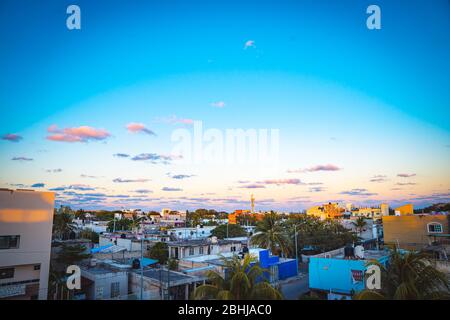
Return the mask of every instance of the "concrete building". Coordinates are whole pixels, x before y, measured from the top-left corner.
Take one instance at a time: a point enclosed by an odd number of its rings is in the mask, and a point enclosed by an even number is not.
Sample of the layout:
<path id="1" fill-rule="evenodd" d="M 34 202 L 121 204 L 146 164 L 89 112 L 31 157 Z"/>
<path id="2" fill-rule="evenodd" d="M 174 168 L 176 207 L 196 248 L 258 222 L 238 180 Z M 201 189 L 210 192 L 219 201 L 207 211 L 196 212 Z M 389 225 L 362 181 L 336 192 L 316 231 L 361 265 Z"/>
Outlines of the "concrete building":
<path id="1" fill-rule="evenodd" d="M 329 219 L 334 219 L 343 217 L 344 209 L 339 207 L 338 203 L 333 203 L 329 203 L 321 206 L 315 206 L 308 209 L 307 210 L 307 215 L 312 216 L 318 217 L 322 220 Z"/>
<path id="2" fill-rule="evenodd" d="M 450 245 L 449 224 L 450 222 L 449 215 L 439 215 L 418 214 L 414 215 L 390 216 L 383 217 L 384 240 L 385 244 L 398 245 L 401 249 L 412 250 L 418 250 L 437 242 L 448 246 Z"/>
<path id="3" fill-rule="evenodd" d="M 81 286 L 87 300 L 104 300 L 117 299 L 128 294 L 128 270 L 126 269 L 115 268 L 110 265 L 102 263 L 103 264 L 89 264 L 81 267 L 81 273 L 82 281 Z"/>
<path id="4" fill-rule="evenodd" d="M 344 256 L 344 248 L 336 250 L 309 257 L 309 283 L 310 289 L 325 296 L 330 300 L 339 299 L 350 299 L 351 295 L 365 289 L 364 275 L 367 269 L 367 262 L 373 259 L 384 265 L 388 262 L 389 256 L 387 251 L 365 250 L 363 258 L 350 258 Z"/>
<path id="5" fill-rule="evenodd" d="M 414 211 L 413 204 L 408 204 L 401 206 L 394 209 L 395 215 L 400 216 L 406 215 L 410 215 L 414 214 Z"/>
<path id="6" fill-rule="evenodd" d="M 167 230 L 168 235 L 177 240 L 190 240 L 205 239 L 211 236 L 211 232 L 217 227 L 215 226 L 198 226 L 196 227 L 176 228 Z"/>
<path id="7" fill-rule="evenodd" d="M 206 239 L 183 241 L 178 241 L 172 242 L 168 244 L 169 252 L 169 257 L 177 259 L 185 259 L 194 257 L 198 256 L 209 255 L 219 255 L 224 253 L 233 252 L 239 252 L 242 247 L 242 242 L 237 240 L 218 240 L 213 238 L 211 239 Z"/>
<path id="8" fill-rule="evenodd" d="M 54 192 L 39 192 L 28 190 L 18 190 L 0 189 L 0 299 L 32 299 L 47 300 L 49 268 L 51 247 L 54 202 Z"/>

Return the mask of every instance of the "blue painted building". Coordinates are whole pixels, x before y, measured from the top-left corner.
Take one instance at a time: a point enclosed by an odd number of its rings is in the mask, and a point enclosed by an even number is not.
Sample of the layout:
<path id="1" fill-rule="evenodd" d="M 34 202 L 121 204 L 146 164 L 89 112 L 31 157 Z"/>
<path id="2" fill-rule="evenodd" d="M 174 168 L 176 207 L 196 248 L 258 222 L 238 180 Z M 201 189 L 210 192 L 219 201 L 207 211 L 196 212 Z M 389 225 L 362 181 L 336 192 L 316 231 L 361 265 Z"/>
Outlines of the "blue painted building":
<path id="1" fill-rule="evenodd" d="M 387 251 L 367 250 L 364 253 L 364 259 L 350 260 L 352 259 L 344 259 L 343 252 L 334 256 L 320 257 L 311 257 L 309 260 L 309 286 L 311 290 L 324 291 L 334 296 L 347 295 L 361 291 L 365 288 L 364 276 L 367 269 L 367 263 L 371 260 L 376 260 L 385 266 L 388 261 L 389 256 Z"/>
<path id="2" fill-rule="evenodd" d="M 271 283 L 278 280 L 283 280 L 297 275 L 297 267 L 295 259 L 291 259 L 281 258 L 277 256 L 270 255 L 269 250 L 261 250 L 259 253 L 259 262 L 261 267 L 270 270 L 270 274 L 266 275 Z"/>

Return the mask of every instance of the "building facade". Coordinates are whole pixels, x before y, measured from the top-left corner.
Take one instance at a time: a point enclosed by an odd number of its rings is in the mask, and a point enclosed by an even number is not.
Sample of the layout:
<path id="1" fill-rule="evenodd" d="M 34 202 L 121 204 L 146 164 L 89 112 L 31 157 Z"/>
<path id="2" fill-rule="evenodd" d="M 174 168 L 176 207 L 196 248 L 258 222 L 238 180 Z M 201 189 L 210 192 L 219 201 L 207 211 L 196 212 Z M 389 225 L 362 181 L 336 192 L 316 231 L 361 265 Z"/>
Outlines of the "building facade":
<path id="1" fill-rule="evenodd" d="M 53 219 L 54 203 L 54 192 L 39 192 L 28 190 L 18 190 L 0 189 L 0 299 L 22 299 L 26 300 L 33 299 L 46 300 L 47 296 Z"/>

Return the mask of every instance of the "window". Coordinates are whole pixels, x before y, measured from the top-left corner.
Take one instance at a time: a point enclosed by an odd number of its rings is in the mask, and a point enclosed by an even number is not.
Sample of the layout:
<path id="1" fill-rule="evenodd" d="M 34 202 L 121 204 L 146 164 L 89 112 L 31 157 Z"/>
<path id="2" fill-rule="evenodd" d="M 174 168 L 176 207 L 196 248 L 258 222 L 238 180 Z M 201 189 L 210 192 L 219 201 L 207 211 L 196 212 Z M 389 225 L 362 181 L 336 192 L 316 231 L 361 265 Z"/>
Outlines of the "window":
<path id="1" fill-rule="evenodd" d="M 191 247 L 189 249 L 189 255 L 194 255 L 194 249 L 195 248 Z"/>
<path id="2" fill-rule="evenodd" d="M 40 266 L 41 267 L 39 263 L 38 265 L 34 265 L 34 270 L 40 270 Z"/>
<path id="3" fill-rule="evenodd" d="M 203 254 L 204 253 L 204 249 L 205 248 L 201 247 L 199 249 L 199 254 Z"/>
<path id="4" fill-rule="evenodd" d="M 111 298 L 114 298 L 119 296 L 120 294 L 120 282 L 113 282 L 115 283 L 111 283 Z"/>
<path id="5" fill-rule="evenodd" d="M 0 249 L 18 249 L 19 247 L 20 240 L 20 236 L 18 235 L 10 235 L 6 236 L 0 236 Z"/>
<path id="6" fill-rule="evenodd" d="M 234 246 L 231 247 L 231 252 L 235 252 L 236 251 L 236 247 Z"/>
<path id="7" fill-rule="evenodd" d="M 430 233 L 442 233 L 443 231 L 442 224 L 434 222 L 427 224 L 429 234 Z"/>
<path id="8" fill-rule="evenodd" d="M 0 269 L 0 279 L 5 279 L 14 278 L 14 273 L 15 269 L 13 268 L 2 268 L 4 269 Z"/>

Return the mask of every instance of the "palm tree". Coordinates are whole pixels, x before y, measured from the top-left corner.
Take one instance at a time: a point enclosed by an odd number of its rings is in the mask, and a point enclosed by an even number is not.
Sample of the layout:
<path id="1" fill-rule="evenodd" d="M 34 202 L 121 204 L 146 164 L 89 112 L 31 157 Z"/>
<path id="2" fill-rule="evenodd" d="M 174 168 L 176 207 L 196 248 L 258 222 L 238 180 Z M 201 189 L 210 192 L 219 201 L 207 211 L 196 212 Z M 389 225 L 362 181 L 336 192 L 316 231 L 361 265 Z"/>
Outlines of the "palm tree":
<path id="1" fill-rule="evenodd" d="M 381 270 L 381 290 L 364 290 L 354 296 L 354 299 L 361 300 L 390 299 L 388 300 L 411 300 L 446 299 L 450 299 L 450 289 L 448 276 L 435 268 L 434 264 L 429 255 L 423 252 L 401 252 L 395 248 L 391 251 L 389 262 L 387 267 L 385 267 L 377 261 L 369 262 L 379 266 Z"/>
<path id="2" fill-rule="evenodd" d="M 252 236 L 251 240 L 251 244 L 256 245 L 260 247 L 269 249 L 273 254 L 277 254 L 279 250 L 286 255 L 288 255 L 290 247 L 289 244 L 290 242 L 285 229 L 281 223 L 279 216 L 278 217 L 276 213 L 272 212 L 265 215 L 263 219 L 257 224 L 255 231 L 255 235 Z"/>
<path id="3" fill-rule="evenodd" d="M 73 216 L 69 213 L 65 211 L 60 211 L 62 212 L 56 213 L 54 216 L 53 227 L 53 232 L 58 238 L 58 239 L 62 240 L 69 235 L 69 234 L 77 229 L 76 225 L 73 221 Z"/>
<path id="4" fill-rule="evenodd" d="M 280 300 L 283 298 L 281 293 L 276 288 L 272 287 L 263 275 L 267 270 L 260 267 L 258 263 L 254 263 L 254 259 L 247 253 L 242 261 L 237 254 L 230 259 L 221 258 L 223 259 L 228 276 L 224 277 L 216 271 L 208 271 L 207 276 L 211 284 L 205 284 L 196 288 L 193 295 L 194 299 L 199 300 L 209 299 L 228 300 L 250 300 L 254 299 L 261 300 Z"/>
<path id="5" fill-rule="evenodd" d="M 136 233 L 137 233 L 140 226 L 142 222 L 143 218 L 144 217 L 139 217 L 135 214 L 133 214 L 131 220 L 130 226 L 132 231 Z"/>
<path id="6" fill-rule="evenodd" d="M 357 235 L 360 236 L 364 228 L 366 227 L 367 223 L 364 217 L 359 217 L 354 221 L 351 223 L 355 226 L 357 233 Z"/>

